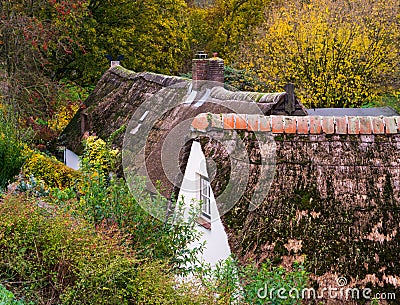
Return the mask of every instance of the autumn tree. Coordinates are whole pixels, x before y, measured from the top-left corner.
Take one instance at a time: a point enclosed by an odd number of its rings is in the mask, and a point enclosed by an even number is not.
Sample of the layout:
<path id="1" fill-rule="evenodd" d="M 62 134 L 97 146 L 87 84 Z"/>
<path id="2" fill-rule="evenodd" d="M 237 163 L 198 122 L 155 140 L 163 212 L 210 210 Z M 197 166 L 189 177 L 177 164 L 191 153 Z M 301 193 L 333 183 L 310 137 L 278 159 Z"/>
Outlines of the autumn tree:
<path id="1" fill-rule="evenodd" d="M 64 1 L 48 0 L 31 1 L 25 0 L 12 1 L 8 0 L 0 0 L 0 7 L 1 14 L 0 23 L 0 73 L 1 81 L 0 90 L 2 103 L 9 104 L 15 112 L 21 115 L 21 121 L 29 122 L 33 124 L 44 122 L 51 117 L 59 106 L 56 98 L 59 88 L 57 80 L 62 77 L 63 73 L 78 54 L 85 52 L 83 45 L 79 38 L 79 30 L 87 15 L 85 1 L 73 0 Z"/>
<path id="2" fill-rule="evenodd" d="M 193 52 L 200 50 L 205 50 L 210 53 L 215 51 L 221 55 L 228 64 L 234 64 L 236 61 L 240 44 L 247 39 L 252 30 L 263 22 L 265 9 L 271 1 L 269 0 L 214 0 L 205 5 L 201 2 L 196 2 L 190 7 L 188 20 L 190 32 L 189 32 L 191 48 Z"/>
<path id="3" fill-rule="evenodd" d="M 292 82 L 296 84 L 297 92 L 303 103 L 309 107 L 355 107 L 377 98 L 383 94 L 391 92 L 399 87 L 399 37 L 400 33 L 399 20 L 400 7 L 397 0 L 356 0 L 352 1 L 338 0 L 312 0 L 308 1 L 297 0 L 275 4 L 267 11 L 265 21 L 254 33 L 252 40 L 243 42 L 241 62 L 243 67 L 255 69 L 260 77 L 269 87 L 271 91 L 280 91 L 285 83 Z"/>
<path id="4" fill-rule="evenodd" d="M 104 55 L 109 54 L 115 58 L 122 53 L 125 57 L 122 65 L 135 71 L 149 71 L 168 74 L 177 74 L 182 68 L 184 58 L 188 57 L 188 40 L 186 19 L 187 7 L 184 0 L 138 0 L 134 1 L 118 0 L 101 1 L 97 0 L 90 0 L 88 8 L 92 18 L 91 33 L 88 37 L 87 42 L 88 55 L 79 59 L 79 67 L 84 67 L 84 78 L 90 82 L 96 79 L 109 67 Z"/>

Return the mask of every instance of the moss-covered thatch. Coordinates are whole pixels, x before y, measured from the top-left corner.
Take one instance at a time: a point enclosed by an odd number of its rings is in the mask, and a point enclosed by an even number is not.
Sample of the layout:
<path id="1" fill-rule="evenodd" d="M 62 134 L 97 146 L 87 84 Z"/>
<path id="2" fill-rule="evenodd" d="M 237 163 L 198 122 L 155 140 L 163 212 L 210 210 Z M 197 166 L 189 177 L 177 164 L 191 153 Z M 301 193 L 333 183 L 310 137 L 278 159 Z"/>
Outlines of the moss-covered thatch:
<path id="1" fill-rule="evenodd" d="M 399 288 L 400 279 L 400 139 L 397 134 L 363 136 L 359 135 L 275 135 L 276 151 L 276 171 L 270 191 L 266 190 L 263 202 L 257 209 L 250 211 L 251 198 L 258 180 L 260 171 L 260 145 L 253 132 L 237 132 L 245 145 L 250 160 L 248 177 L 243 175 L 245 190 L 237 205 L 223 216 L 232 251 L 243 261 L 254 259 L 259 262 L 269 258 L 278 263 L 288 264 L 294 260 L 306 257 L 309 269 L 320 283 L 327 279 L 335 279 L 335 274 L 346 276 L 350 283 L 361 286 L 383 285 L 378 290 L 389 292 Z M 202 103 L 184 103 L 160 115 L 146 138 L 146 166 L 153 183 L 160 180 L 163 193 L 168 197 L 178 192 L 162 169 L 161 154 L 162 146 L 167 135 L 180 123 L 187 131 L 187 141 L 182 144 L 179 160 L 181 170 L 173 182 L 179 187 L 184 172 L 191 142 L 195 136 L 200 140 L 206 157 L 214 161 L 217 169 L 212 185 L 216 197 L 226 188 L 231 172 L 230 157 L 223 146 L 202 134 L 194 135 L 189 132 L 192 119 L 201 112 L 228 113 L 235 109 L 235 113 L 260 113 L 260 108 L 264 115 L 277 114 L 287 114 L 287 98 L 285 93 L 265 95 L 257 93 L 231 92 L 217 87 L 212 88 L 208 99 Z M 190 80 L 148 73 L 134 73 L 117 66 L 106 72 L 85 104 L 86 108 L 78 113 L 64 131 L 61 139 L 69 149 L 79 153 L 82 135 L 81 124 L 82 117 L 88 117 L 85 128 L 106 140 L 114 134 L 114 145 L 122 147 L 124 133 L 115 132 L 126 126 L 128 138 L 134 126 L 128 126 L 138 107 L 168 86 L 190 87 Z M 291 110 L 291 114 L 304 115 L 305 109 L 296 101 Z M 132 169 L 136 169 L 144 164 L 132 164 Z M 135 152 L 134 147 L 125 147 Z"/>

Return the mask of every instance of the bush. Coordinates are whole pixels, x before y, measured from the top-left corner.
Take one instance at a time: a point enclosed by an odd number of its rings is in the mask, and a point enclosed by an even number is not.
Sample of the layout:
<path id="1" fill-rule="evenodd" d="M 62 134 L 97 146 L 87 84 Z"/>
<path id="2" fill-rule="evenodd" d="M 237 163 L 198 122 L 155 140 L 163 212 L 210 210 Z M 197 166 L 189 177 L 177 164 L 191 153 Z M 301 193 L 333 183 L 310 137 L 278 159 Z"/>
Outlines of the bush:
<path id="1" fill-rule="evenodd" d="M 215 269 L 209 269 L 205 268 L 203 271 L 203 284 L 218 297 L 218 304 L 283 304 L 288 305 L 297 304 L 301 304 L 301 299 L 288 296 L 289 291 L 294 290 L 301 292 L 308 282 L 308 274 L 304 269 L 303 265 L 298 263 L 294 263 L 291 271 L 288 271 L 281 266 L 273 266 L 269 260 L 257 267 L 255 264 L 240 265 L 234 258 L 229 258 L 224 262 L 217 264 Z M 276 295 L 281 288 L 282 295 L 287 296 L 287 298 L 280 298 Z"/>
<path id="2" fill-rule="evenodd" d="M 89 87 L 82 87 L 66 79 L 62 79 L 57 86 L 59 87 L 56 102 L 57 107 L 57 111 L 51 118 L 48 122 L 48 127 L 57 132 L 58 133 L 62 132 L 74 116 L 78 110 L 83 104 L 83 102 L 89 95 L 93 88 Z"/>
<path id="3" fill-rule="evenodd" d="M 95 229 L 80 217 L 51 205 L 46 204 L 44 208 L 39 207 L 34 201 L 24 196 L 13 197 L 7 196 L 0 205 L 0 278 L 9 283 L 11 289 L 17 293 L 25 295 L 27 300 L 45 304 L 119 304 L 205 304 L 202 296 L 178 286 L 166 265 L 156 260 L 137 259 L 132 250 L 126 246 L 127 240 L 116 226 Z"/>
<path id="4" fill-rule="evenodd" d="M 83 142 L 85 148 L 83 156 L 82 165 L 84 171 L 88 171 L 93 170 L 103 174 L 107 175 L 111 172 L 115 172 L 115 167 L 120 154 L 118 149 L 111 149 L 107 143 L 102 139 L 95 136 L 90 136 L 85 140 Z"/>
<path id="5" fill-rule="evenodd" d="M 117 177 L 113 171 L 113 167 L 119 154 L 117 150 L 108 150 L 109 145 L 98 137 L 88 137 L 85 143 L 85 150 L 81 161 L 80 178 L 77 184 L 72 188 L 67 188 L 63 190 L 53 189 L 51 195 L 51 199 L 55 205 L 71 210 L 94 226 L 105 227 L 116 225 L 125 235 L 131 247 L 139 258 L 150 258 L 166 262 L 181 274 L 192 270 L 181 266 L 193 266 L 192 262 L 196 261 L 196 253 L 202 249 L 189 250 L 187 245 L 200 237 L 194 229 L 195 222 L 182 222 L 176 223 L 176 213 L 164 221 L 154 218 L 142 208 L 143 204 L 150 206 L 160 206 L 161 197 L 146 197 L 147 202 L 139 205 L 135 197 L 145 191 L 145 184 L 137 180 L 135 194 L 131 194 L 124 180 Z"/>
<path id="6" fill-rule="evenodd" d="M 25 304 L 21 301 L 17 301 L 12 293 L 5 288 L 4 286 L 0 285 L 0 304 L 3 305 L 23 305 Z"/>
<path id="7" fill-rule="evenodd" d="M 33 176 L 37 181 L 43 181 L 46 187 L 55 188 L 53 187 L 62 189 L 64 188 L 73 186 L 80 177 L 79 172 L 76 171 L 68 167 L 54 157 L 50 157 L 42 153 L 32 152 L 26 161 L 23 167 L 23 172 L 25 177 L 29 179 Z"/>
<path id="8" fill-rule="evenodd" d="M 225 84 L 232 86 L 238 90 L 243 91 L 257 91 L 266 92 L 268 89 L 266 85 L 261 81 L 255 72 L 250 69 L 244 69 L 240 70 L 233 68 L 229 66 L 225 66 L 224 73 Z"/>
<path id="9" fill-rule="evenodd" d="M 139 205 L 134 196 L 129 190 L 124 180 L 114 176 L 108 177 L 95 170 L 98 166 L 90 167 L 83 165 L 82 175 L 76 190 L 69 188 L 63 190 L 53 189 L 51 195 L 52 201 L 56 205 L 72 211 L 96 227 L 102 227 L 117 226 L 124 235 L 129 244 L 139 258 L 149 258 L 164 261 L 181 273 L 191 271 L 181 267 L 196 260 L 196 253 L 202 249 L 188 249 L 187 245 L 199 238 L 199 234 L 194 230 L 194 222 L 177 223 L 173 224 L 172 219 L 160 220 L 153 217 Z M 158 200 L 162 198 L 149 198 L 148 205 L 159 206 Z M 138 183 L 138 192 L 143 191 L 145 186 Z"/>

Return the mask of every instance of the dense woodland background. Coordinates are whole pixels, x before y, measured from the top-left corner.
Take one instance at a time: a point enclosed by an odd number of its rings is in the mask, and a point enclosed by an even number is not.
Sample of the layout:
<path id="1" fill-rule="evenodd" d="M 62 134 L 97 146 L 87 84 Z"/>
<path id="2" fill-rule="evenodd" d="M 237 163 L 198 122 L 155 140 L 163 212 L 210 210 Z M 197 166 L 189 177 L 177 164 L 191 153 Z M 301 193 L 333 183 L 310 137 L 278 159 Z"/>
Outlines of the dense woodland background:
<path id="1" fill-rule="evenodd" d="M 126 55 L 122 66 L 135 71 L 148 71 L 173 75 L 188 74 L 191 69 L 191 60 L 197 51 L 217 52 L 227 63 L 227 80 L 240 89 L 263 91 L 281 91 L 284 84 L 290 81 L 295 83 L 297 95 L 307 107 L 356 107 L 389 103 L 396 106 L 399 96 L 400 10 L 398 0 L 294 0 L 290 1 L 270 0 L 217 0 L 211 1 L 195 0 L 142 0 L 136 1 L 114 0 L 103 1 L 89 0 L 15 0 L 1 0 L 0 5 L 0 51 L 1 103 L 10 105 L 19 113 L 24 124 L 42 132 L 41 139 L 54 137 L 66 124 L 109 65 L 105 55 L 110 54 L 115 58 L 120 54 Z"/>
<path id="2" fill-rule="evenodd" d="M 400 6 L 398 0 L 84 0 L 0 0 L 0 304 L 262 304 L 270 300 L 277 304 L 299 304 L 298 300 L 258 299 L 256 290 L 265 283 L 274 287 L 304 288 L 309 278 L 304 266 L 298 264 L 288 271 L 269 263 L 238 266 L 233 258 L 213 272 L 206 268 L 187 270 L 184 263 L 193 262 L 198 249 L 188 250 L 186 244 L 198 238 L 190 225 L 172 226 L 168 218 L 164 222 L 153 219 L 142 210 L 122 179 L 116 177 L 114 166 L 121 154 L 102 139 L 90 137 L 85 140 L 81 171 L 74 171 L 46 153 L 47 144 L 57 137 L 85 100 L 110 64 L 104 55 L 125 55 L 122 66 L 135 71 L 145 71 L 190 77 L 192 59 L 197 51 L 216 52 L 226 61 L 226 81 L 240 90 L 271 92 L 280 91 L 288 81 L 296 84 L 296 93 L 305 107 L 365 107 L 387 105 L 400 109 Z M 183 275 L 195 271 L 200 281 L 195 285 L 177 284 L 176 275 Z"/>

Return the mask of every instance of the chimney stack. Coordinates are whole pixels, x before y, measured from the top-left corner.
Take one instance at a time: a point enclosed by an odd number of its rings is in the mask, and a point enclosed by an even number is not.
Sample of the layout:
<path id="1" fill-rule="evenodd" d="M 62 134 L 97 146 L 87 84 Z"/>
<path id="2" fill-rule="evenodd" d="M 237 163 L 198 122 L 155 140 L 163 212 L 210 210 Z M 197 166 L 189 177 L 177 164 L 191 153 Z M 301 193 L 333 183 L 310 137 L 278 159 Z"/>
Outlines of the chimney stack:
<path id="1" fill-rule="evenodd" d="M 192 60 L 192 77 L 193 81 L 203 80 L 207 80 L 208 78 L 208 62 L 207 55 L 204 51 L 200 51 L 196 53 L 196 58 Z"/>
<path id="2" fill-rule="evenodd" d="M 217 57 L 218 53 L 214 52 L 212 57 L 209 61 L 209 69 L 208 73 L 209 77 L 208 80 L 218 82 L 223 84 L 224 82 L 224 61 L 220 58 Z"/>
<path id="3" fill-rule="evenodd" d="M 224 61 L 220 58 L 217 57 L 217 53 L 213 53 L 213 58 L 207 58 L 207 54 L 203 51 L 199 51 L 196 55 L 192 62 L 192 79 L 194 83 L 195 90 L 199 84 L 195 85 L 197 81 L 211 81 L 218 82 L 222 84 L 224 83 Z"/>
<path id="4" fill-rule="evenodd" d="M 110 64 L 111 69 L 112 67 L 119 66 L 120 65 L 120 61 L 111 61 Z"/>

